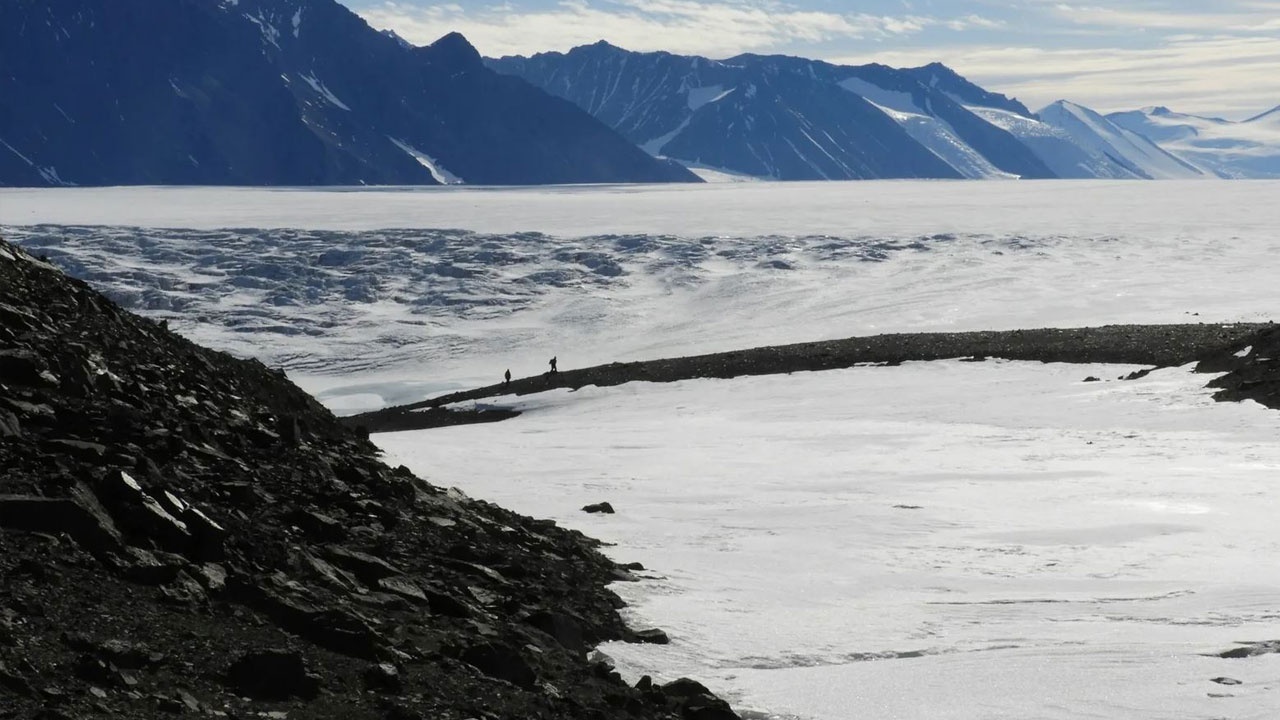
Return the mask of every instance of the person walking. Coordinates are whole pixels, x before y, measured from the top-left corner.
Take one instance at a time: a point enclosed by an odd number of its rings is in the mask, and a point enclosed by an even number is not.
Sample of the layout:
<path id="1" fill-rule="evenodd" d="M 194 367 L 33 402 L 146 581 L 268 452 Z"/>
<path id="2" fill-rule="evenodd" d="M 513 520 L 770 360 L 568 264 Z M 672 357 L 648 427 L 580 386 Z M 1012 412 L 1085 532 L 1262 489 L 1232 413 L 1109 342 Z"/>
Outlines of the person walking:
<path id="1" fill-rule="evenodd" d="M 550 369 L 550 374 L 555 374 L 558 372 L 557 367 L 557 358 L 553 356 L 549 361 Z"/>
<path id="2" fill-rule="evenodd" d="M 509 369 L 507 369 L 504 374 L 504 387 L 510 385 L 512 375 Z"/>

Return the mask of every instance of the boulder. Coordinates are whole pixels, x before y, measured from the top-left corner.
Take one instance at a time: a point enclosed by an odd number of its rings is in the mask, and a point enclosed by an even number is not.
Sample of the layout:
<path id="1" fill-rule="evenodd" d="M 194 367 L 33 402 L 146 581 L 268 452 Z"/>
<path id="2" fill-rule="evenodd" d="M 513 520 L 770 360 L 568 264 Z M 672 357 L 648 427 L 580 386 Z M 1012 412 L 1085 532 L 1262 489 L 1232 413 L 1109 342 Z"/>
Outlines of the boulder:
<path id="1" fill-rule="evenodd" d="M 461 655 L 461 659 L 488 677 L 503 680 L 525 689 L 531 689 L 535 684 L 537 677 L 535 672 L 516 649 L 497 643 L 485 643 L 467 648 Z"/>
<path id="2" fill-rule="evenodd" d="M 670 640 L 666 633 L 660 629 L 654 628 L 630 633 L 626 639 L 628 642 L 646 644 L 668 644 Z"/>
<path id="3" fill-rule="evenodd" d="M 12 348 L 0 349 L 0 382 L 31 386 L 37 386 L 46 384 L 46 380 L 42 375 L 47 372 L 46 363 L 38 354 L 28 348 Z"/>
<path id="4" fill-rule="evenodd" d="M 583 511 L 589 513 L 614 514 L 615 510 L 609 502 L 601 502 L 599 503 L 591 504 L 587 505 L 582 508 Z"/>
<path id="5" fill-rule="evenodd" d="M 1269 654 L 1280 653 L 1280 641 L 1273 640 L 1247 644 L 1217 654 L 1218 657 L 1230 659 L 1236 659 L 1252 657 L 1260 655 Z"/>
<path id="6" fill-rule="evenodd" d="M 681 678 L 661 686 L 662 692 L 679 711 L 683 720 L 742 720 L 725 701 L 717 697 L 702 684 L 688 678 Z"/>
<path id="7" fill-rule="evenodd" d="M 65 533 L 91 553 L 98 554 L 119 549 L 122 543 L 120 533 L 108 515 L 92 498 L 92 493 L 76 493 L 74 498 L 51 498 L 23 495 L 0 495 L 0 528 L 47 533 L 55 535 Z"/>
<path id="8" fill-rule="evenodd" d="M 562 646 L 576 653 L 585 653 L 589 647 L 595 645 L 598 641 L 594 634 L 585 629 L 585 624 L 581 619 L 565 613 L 545 610 L 532 613 L 526 620 L 528 624 L 549 635 Z"/>
<path id="9" fill-rule="evenodd" d="M 364 583 L 373 585 L 383 578 L 402 574 L 400 570 L 384 560 L 367 553 L 351 550 L 340 546 L 332 545 L 325 548 L 325 553 L 331 562 L 351 572 Z"/>
<path id="10" fill-rule="evenodd" d="M 6 410 L 0 409 L 0 438 L 12 437 L 16 437 L 20 436 L 22 432 L 20 423 L 16 415 Z"/>
<path id="11" fill-rule="evenodd" d="M 402 678 L 397 668 L 389 663 L 378 663 L 367 668 L 363 675 L 365 687 L 371 690 L 397 694 L 403 690 Z"/>
<path id="12" fill-rule="evenodd" d="M 294 523 L 309 536 L 317 540 L 328 542 L 342 541 L 346 534 L 345 528 L 341 522 L 327 515 L 311 510 L 300 509 L 288 515 L 289 521 Z"/>
<path id="13" fill-rule="evenodd" d="M 284 649 L 270 649 L 247 652 L 235 660 L 228 668 L 226 674 L 226 684 L 239 694 L 253 699 L 282 701 L 292 698 L 312 699 L 320 693 L 320 678 L 309 672 L 301 655 L 296 651 Z"/>

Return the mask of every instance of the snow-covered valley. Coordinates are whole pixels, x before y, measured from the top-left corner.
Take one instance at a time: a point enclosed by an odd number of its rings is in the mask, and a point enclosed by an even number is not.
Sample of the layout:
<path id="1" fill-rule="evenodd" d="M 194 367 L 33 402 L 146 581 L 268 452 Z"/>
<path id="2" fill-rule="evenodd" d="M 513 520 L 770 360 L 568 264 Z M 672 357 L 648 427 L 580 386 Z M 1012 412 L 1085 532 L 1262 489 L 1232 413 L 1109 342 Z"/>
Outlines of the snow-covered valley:
<path id="1" fill-rule="evenodd" d="M 642 582 L 617 584 L 636 626 L 664 628 L 672 645 L 603 647 L 629 678 L 696 676 L 741 708 L 783 718 L 1270 718 L 1280 709 L 1280 656 L 1230 660 L 1210 656 L 1243 642 L 1280 639 L 1280 576 L 1274 527 L 1280 415 L 1256 405 L 1212 403 L 1203 376 L 1178 367 L 1120 383 L 1132 367 L 944 362 L 776 376 L 593 388 L 492 401 L 524 410 L 520 418 L 495 424 L 378 436 L 390 463 L 404 463 L 429 480 L 608 540 L 613 557 L 645 564 Z M 1273 319 L 1280 311 L 1273 261 L 1280 249 L 1280 182 L 905 182 L 516 189 L 350 190 L 120 189 L 0 190 L 0 234 L 57 261 L 135 309 L 163 318 L 196 341 L 289 368 L 290 376 L 340 412 L 412 400 L 441 391 L 542 372 L 553 354 L 567 367 L 880 332 Z M 605 499 L 616 515 L 587 515 L 578 508 Z"/>

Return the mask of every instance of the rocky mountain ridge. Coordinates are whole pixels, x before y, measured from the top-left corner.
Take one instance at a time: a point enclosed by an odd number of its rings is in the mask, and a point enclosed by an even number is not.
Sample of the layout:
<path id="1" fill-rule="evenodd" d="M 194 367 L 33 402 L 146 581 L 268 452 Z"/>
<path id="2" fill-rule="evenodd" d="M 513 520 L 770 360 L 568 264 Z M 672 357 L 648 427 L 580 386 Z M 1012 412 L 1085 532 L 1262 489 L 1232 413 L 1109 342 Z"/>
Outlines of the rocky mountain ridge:
<path id="1" fill-rule="evenodd" d="M 0 240 L 0 584 L 0 715 L 49 718 L 173 716 L 352 718 L 733 718 L 731 709 L 692 680 L 628 687 L 590 648 L 603 640 L 664 641 L 660 631 L 632 632 L 618 616 L 619 598 L 604 585 L 633 575 L 598 553 L 596 542 L 549 522 L 526 518 L 381 464 L 376 448 L 273 370 L 196 346 L 156 323 L 130 314 L 46 262 Z"/>
<path id="2" fill-rule="evenodd" d="M 0 6 L 0 186 L 182 184 L 231 185 L 512 184 L 697 181 L 687 170 L 648 156 L 584 112 L 521 81 L 486 69 L 474 48 L 461 35 L 449 34 L 429 46 L 416 48 L 374 29 L 336 0 L 112 0 L 9 0 Z"/>
<path id="3" fill-rule="evenodd" d="M 1123 114 L 1102 115 L 1077 104 L 1059 100 L 1034 114 L 1018 100 L 981 88 L 939 62 L 902 70 L 878 64 L 847 66 L 796 57 L 745 54 L 722 60 L 660 52 L 631 52 L 603 41 L 571 50 L 487 59 L 489 67 L 520 77 L 583 108 L 652 154 L 672 158 L 698 171 L 720 171 L 768 179 L 799 180 L 874 178 L 1041 178 L 1184 179 L 1210 177 L 1273 177 L 1273 156 L 1280 152 L 1280 135 L 1264 132 L 1276 122 L 1267 114 L 1216 132 L 1212 141 L 1176 144 L 1167 142 L 1160 122 Z"/>

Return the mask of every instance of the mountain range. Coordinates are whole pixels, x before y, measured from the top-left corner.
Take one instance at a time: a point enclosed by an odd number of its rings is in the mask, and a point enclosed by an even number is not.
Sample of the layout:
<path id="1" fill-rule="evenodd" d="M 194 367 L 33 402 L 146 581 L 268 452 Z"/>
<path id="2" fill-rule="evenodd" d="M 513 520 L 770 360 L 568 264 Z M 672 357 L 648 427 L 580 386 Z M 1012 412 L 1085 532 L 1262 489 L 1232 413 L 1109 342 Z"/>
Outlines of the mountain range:
<path id="1" fill-rule="evenodd" d="M 900 70 L 877 64 L 846 66 L 786 56 L 741 55 L 724 60 L 659 52 L 637 53 L 602 42 L 568 51 L 488 59 L 488 67 L 518 76 L 585 109 L 649 152 L 676 160 L 708 176 L 720 173 L 786 180 L 918 177 L 1128 178 L 1280 177 L 1280 108 L 1243 123 L 1172 114 L 1163 108 L 1104 116 L 1078 104 L 1060 100 L 1034 113 L 1015 99 L 980 88 L 940 63 Z"/>
<path id="2" fill-rule="evenodd" d="M 1280 108 L 1242 122 L 1183 115 L 1159 107 L 1105 115 L 1063 100 L 1034 113 L 1016 99 L 981 88 L 940 63 L 901 70 L 877 64 L 848 66 L 794 57 L 746 54 L 723 60 L 658 52 L 631 52 L 602 41 L 566 52 L 486 59 L 457 32 L 419 48 L 390 31 L 377 31 L 335 0 L 5 0 L 0 9 L 0 186 L 170 184 L 236 185 L 521 184 L 669 182 L 733 179 L 818 180 L 888 178 L 1120 178 L 1280 177 Z"/>
<path id="3" fill-rule="evenodd" d="M 478 52 L 459 34 L 449 34 L 427 47 L 413 47 L 377 31 L 334 0 L 4 0 L 0 12 L 0 185 L 213 184 L 217 185 L 502 184 L 698 181 L 688 170 L 646 154 L 577 107 L 514 78 L 487 70 Z"/>

